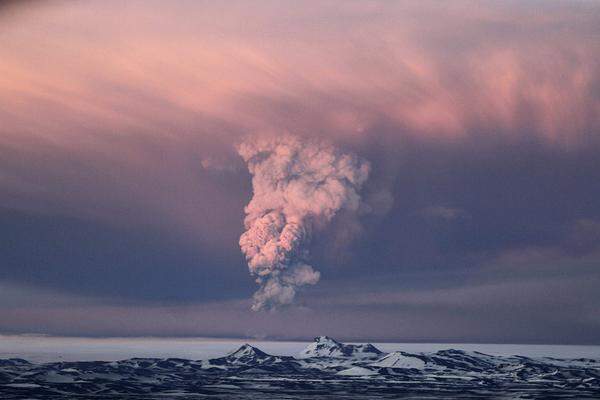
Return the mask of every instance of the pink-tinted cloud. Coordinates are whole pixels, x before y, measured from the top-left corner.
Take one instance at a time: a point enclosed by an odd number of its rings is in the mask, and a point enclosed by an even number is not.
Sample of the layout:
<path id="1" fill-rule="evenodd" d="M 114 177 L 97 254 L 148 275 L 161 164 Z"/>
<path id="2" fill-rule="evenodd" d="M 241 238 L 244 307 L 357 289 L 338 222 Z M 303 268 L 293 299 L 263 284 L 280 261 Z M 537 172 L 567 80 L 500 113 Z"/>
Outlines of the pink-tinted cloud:
<path id="1" fill-rule="evenodd" d="M 30 237 L 49 224 L 39 213 L 93 219 L 94 231 L 108 223 L 136 231 L 177 234 L 178 244 L 210 250 L 190 262 L 194 268 L 224 272 L 207 276 L 207 287 L 218 281 L 229 299 L 243 297 L 240 281 L 247 278 L 237 243 L 243 228 L 244 206 L 252 196 L 251 178 L 234 149 L 243 135 L 259 133 L 325 137 L 339 148 L 369 160 L 373 170 L 361 193 L 369 215 L 337 216 L 313 251 L 325 285 L 343 280 L 387 280 L 401 287 L 407 270 L 454 268 L 492 258 L 524 269 L 560 258 L 568 265 L 597 250 L 597 192 L 596 143 L 600 126 L 600 7 L 592 2 L 451 2 L 327 1 L 323 2 L 235 1 L 224 3 L 107 0 L 82 2 L 15 2 L 0 13 L 0 207 L 25 210 L 36 215 L 17 237 Z M 30 245 L 43 256 L 29 264 L 30 247 L 14 245 L 3 280 L 24 280 L 65 290 L 72 289 L 76 268 L 86 268 L 87 254 L 71 258 L 68 244 L 53 265 L 47 264 L 55 249 L 40 252 L 40 242 Z M 418 325 L 436 329 L 445 313 L 394 321 L 389 311 L 363 309 L 358 323 L 349 316 L 316 316 L 318 327 L 364 335 L 384 328 L 397 333 Z M 181 326 L 160 332 L 217 334 L 217 330 L 195 330 L 189 315 L 209 316 L 223 310 L 222 333 L 242 332 L 244 325 L 272 324 L 269 333 L 288 335 L 293 317 L 246 316 L 246 305 L 227 306 L 177 313 Z M 16 307 L 2 312 L 21 319 L 23 329 L 40 321 L 56 330 L 82 317 L 81 333 L 111 330 L 89 319 L 88 304 L 76 310 L 58 306 L 51 312 Z M 135 312 L 105 305 L 97 313 L 113 319 L 117 328 Z M 128 328 L 132 332 L 152 332 L 152 316 L 172 312 L 147 308 L 144 329 Z M 477 317 L 464 316 L 462 327 L 477 327 Z M 37 270 L 57 270 L 50 280 Z M 39 241 L 49 244 L 56 238 L 47 233 Z M 374 302 L 367 299 L 352 306 L 365 308 Z M 205 301 L 214 291 L 191 299 Z M 171 265 L 156 265 L 160 271 L 170 271 Z M 347 246 L 350 241 L 363 239 L 359 246 Z M 239 256 L 237 264 L 222 254 Z"/>
<path id="2" fill-rule="evenodd" d="M 397 4 L 386 2 L 363 4 L 332 2 L 317 6 L 261 2 L 251 7 L 243 2 L 222 6 L 189 3 L 131 2 L 125 8 L 111 1 L 82 4 L 55 2 L 28 8 L 3 26 L 2 72 L 0 80 L 5 139 L 33 135 L 71 147 L 90 145 L 101 129 L 124 135 L 136 130 L 146 135 L 177 136 L 168 126 L 196 115 L 209 116 L 249 130 L 286 127 L 307 134 L 315 130 L 340 135 L 369 135 L 369 129 L 384 119 L 413 134 L 458 138 L 486 125 L 509 132 L 520 132 L 527 127 L 553 141 L 572 141 L 598 126 L 598 48 L 594 26 L 595 16 L 585 4 L 547 7 L 542 18 L 532 6 L 461 2 L 443 6 L 436 3 Z M 223 133 L 206 131 L 203 135 L 218 136 Z"/>
<path id="3" fill-rule="evenodd" d="M 599 60 L 597 9 L 586 3 L 552 4 L 541 13 L 533 5 L 459 2 L 451 3 L 329 2 L 310 5 L 264 1 L 251 5 L 238 1 L 222 5 L 188 2 L 128 2 L 126 6 L 115 1 L 76 3 L 58 2 L 31 3 L 11 8 L 0 29 L 3 45 L 0 51 L 0 154 L 25 159 L 79 159 L 117 180 L 137 180 L 135 170 L 151 170 L 164 155 L 140 143 L 153 142 L 155 149 L 185 149 L 195 148 L 201 159 L 220 158 L 227 164 L 238 162 L 231 149 L 241 134 L 263 131 L 325 136 L 354 146 L 382 139 L 378 126 L 387 126 L 387 141 L 397 141 L 400 136 L 426 137 L 439 140 L 460 139 L 474 134 L 512 136 L 535 135 L 560 145 L 576 145 L 595 133 L 600 125 Z M 7 169 L 0 177 L 0 185 L 21 197 L 45 197 L 49 203 L 67 201 L 44 183 L 28 181 Z M 131 194 L 133 187 L 116 189 L 121 197 L 153 199 L 152 210 L 162 201 L 152 183 L 137 183 L 140 194 Z M 202 190 L 205 194 L 217 192 L 207 180 Z M 75 203 L 90 203 L 85 197 Z"/>

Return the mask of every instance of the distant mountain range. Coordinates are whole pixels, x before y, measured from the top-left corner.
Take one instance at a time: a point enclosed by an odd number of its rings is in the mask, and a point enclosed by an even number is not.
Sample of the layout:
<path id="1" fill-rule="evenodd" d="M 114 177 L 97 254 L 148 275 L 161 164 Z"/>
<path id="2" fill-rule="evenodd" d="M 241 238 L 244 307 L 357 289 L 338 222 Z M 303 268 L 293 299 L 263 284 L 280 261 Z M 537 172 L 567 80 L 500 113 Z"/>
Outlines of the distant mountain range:
<path id="1" fill-rule="evenodd" d="M 600 398 L 600 360 L 584 358 L 575 359 L 533 358 L 518 356 L 494 356 L 481 353 L 450 349 L 429 353 L 410 353 L 399 351 L 384 353 L 371 344 L 344 344 L 325 336 L 319 336 L 296 357 L 270 355 L 247 343 L 224 357 L 206 360 L 138 358 L 111 362 L 60 362 L 36 364 L 20 359 L 0 359 L 0 399 L 57 399 L 62 398 L 117 399 L 192 398 L 255 399 L 384 398 L 529 398 Z"/>

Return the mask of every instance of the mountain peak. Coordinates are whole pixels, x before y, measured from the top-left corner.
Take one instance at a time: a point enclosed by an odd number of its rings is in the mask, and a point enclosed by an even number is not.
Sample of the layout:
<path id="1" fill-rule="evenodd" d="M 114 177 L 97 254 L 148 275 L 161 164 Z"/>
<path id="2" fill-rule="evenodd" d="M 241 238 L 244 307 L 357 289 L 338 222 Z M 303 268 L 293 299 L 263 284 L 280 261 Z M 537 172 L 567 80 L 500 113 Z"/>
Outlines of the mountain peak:
<path id="1" fill-rule="evenodd" d="M 251 357 L 262 358 L 270 356 L 261 350 L 247 343 L 246 343 L 239 348 L 228 355 L 228 357 L 237 358 L 246 358 Z"/>
<path id="2" fill-rule="evenodd" d="M 380 355 L 382 352 L 370 344 L 349 345 L 341 343 L 330 337 L 326 336 L 319 336 L 314 339 L 314 342 L 310 344 L 300 353 L 302 357 L 349 357 L 368 358 Z"/>
<path id="3" fill-rule="evenodd" d="M 255 365 L 276 360 L 278 358 L 272 356 L 253 346 L 247 343 L 246 343 L 234 351 L 223 357 L 209 360 L 210 365 Z"/>
<path id="4" fill-rule="evenodd" d="M 339 344 L 342 344 L 329 336 L 319 336 L 314 338 L 314 342 L 317 343 Z"/>

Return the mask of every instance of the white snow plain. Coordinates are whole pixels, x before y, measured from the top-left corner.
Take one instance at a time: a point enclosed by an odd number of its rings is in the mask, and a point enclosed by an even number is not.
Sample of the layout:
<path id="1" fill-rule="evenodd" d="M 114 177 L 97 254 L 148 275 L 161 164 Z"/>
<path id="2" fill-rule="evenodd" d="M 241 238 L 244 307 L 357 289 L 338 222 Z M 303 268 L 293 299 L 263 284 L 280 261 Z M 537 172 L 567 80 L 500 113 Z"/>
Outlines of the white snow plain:
<path id="1" fill-rule="evenodd" d="M 245 343 L 249 343 L 272 355 L 297 356 L 310 342 L 263 341 L 247 339 L 185 338 L 93 338 L 40 336 L 34 335 L 0 335 L 0 358 L 22 358 L 34 363 L 64 361 L 114 361 L 136 357 L 179 358 L 198 360 L 220 357 L 238 348 Z M 376 347 L 385 352 L 403 351 L 411 353 L 432 352 L 447 349 L 454 349 L 470 351 L 477 351 L 492 355 L 519 355 L 534 357 L 578 358 L 582 357 L 600 359 L 600 345 L 540 345 L 518 344 L 475 344 L 453 343 L 373 343 Z M 370 342 L 366 339 L 363 343 Z"/>

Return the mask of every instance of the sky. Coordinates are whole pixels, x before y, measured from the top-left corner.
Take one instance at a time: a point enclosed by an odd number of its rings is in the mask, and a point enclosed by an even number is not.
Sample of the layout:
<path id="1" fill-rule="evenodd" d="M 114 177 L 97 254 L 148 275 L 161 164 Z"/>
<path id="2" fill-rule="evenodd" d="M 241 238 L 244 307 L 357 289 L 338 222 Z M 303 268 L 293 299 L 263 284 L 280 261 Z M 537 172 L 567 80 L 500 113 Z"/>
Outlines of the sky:
<path id="1" fill-rule="evenodd" d="M 306 339 L 325 334 L 344 340 L 517 343 L 600 344 L 600 67 L 600 5 L 592 1 L 308 1 L 207 2 L 201 1 L 29 1 L 3 2 L 0 11 L 0 333 L 100 336 L 192 336 Z M 238 243 L 244 229 L 245 207 L 257 191 L 239 145 L 259 136 L 277 140 L 291 136 L 300 143 L 326 143 L 338 152 L 369 163 L 369 177 L 356 189 L 361 206 L 337 208 L 329 220 L 319 223 L 303 246 L 320 278 L 317 283 L 300 287 L 290 305 L 259 312 L 250 310 L 257 286 Z"/>

